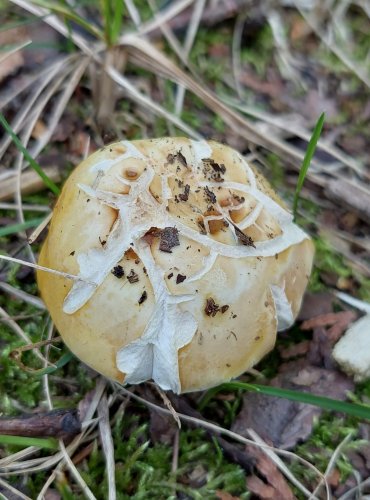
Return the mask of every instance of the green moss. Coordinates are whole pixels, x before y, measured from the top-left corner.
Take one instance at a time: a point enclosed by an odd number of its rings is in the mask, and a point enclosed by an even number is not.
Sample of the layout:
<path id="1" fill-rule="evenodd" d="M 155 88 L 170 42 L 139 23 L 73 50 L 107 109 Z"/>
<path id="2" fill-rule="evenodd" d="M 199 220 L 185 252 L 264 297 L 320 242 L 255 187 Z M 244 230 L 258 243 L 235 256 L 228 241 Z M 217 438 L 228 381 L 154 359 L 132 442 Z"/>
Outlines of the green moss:
<path id="1" fill-rule="evenodd" d="M 294 451 L 297 455 L 313 464 L 321 471 L 325 470 L 333 454 L 336 449 L 348 435 L 353 437 L 346 446 L 344 446 L 336 461 L 336 467 L 340 473 L 341 482 L 344 482 L 353 472 L 353 467 L 345 453 L 350 449 L 358 449 L 364 444 L 362 440 L 356 439 L 357 431 L 357 424 L 356 419 L 335 417 L 331 414 L 325 413 L 316 421 L 312 434 L 307 442 L 297 447 Z M 313 471 L 303 464 L 296 462 L 292 464 L 292 472 L 301 477 L 306 484 L 310 485 L 314 481 L 318 482 L 319 479 Z"/>
<path id="2" fill-rule="evenodd" d="M 265 76 L 268 66 L 272 64 L 275 45 L 273 35 L 270 26 L 266 24 L 261 28 L 250 42 L 247 47 L 242 48 L 241 53 L 241 62 L 250 64 L 259 76 Z"/>

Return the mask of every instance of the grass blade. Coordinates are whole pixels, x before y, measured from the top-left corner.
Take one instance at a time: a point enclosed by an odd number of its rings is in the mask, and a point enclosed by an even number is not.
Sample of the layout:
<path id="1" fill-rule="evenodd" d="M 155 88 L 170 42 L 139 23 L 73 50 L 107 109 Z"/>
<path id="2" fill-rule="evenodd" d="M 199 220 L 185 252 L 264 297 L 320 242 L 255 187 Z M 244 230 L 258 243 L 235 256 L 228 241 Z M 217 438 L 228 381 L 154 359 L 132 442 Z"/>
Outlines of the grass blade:
<path id="1" fill-rule="evenodd" d="M 49 10 L 54 14 L 58 14 L 64 18 L 72 21 L 79 25 L 87 31 L 99 39 L 103 41 L 104 37 L 100 29 L 90 22 L 77 14 L 69 5 L 65 6 L 51 1 L 45 0 L 33 0 L 33 4 Z"/>
<path id="2" fill-rule="evenodd" d="M 345 402 L 322 396 L 319 396 L 304 392 L 263 385 L 240 382 L 235 381 L 223 384 L 207 392 L 202 400 L 200 404 L 200 409 L 203 409 L 213 397 L 217 393 L 223 390 L 236 390 L 240 389 L 287 399 L 319 407 L 328 410 L 344 413 L 358 418 L 370 420 L 370 406 L 355 403 Z"/>
<path id="3" fill-rule="evenodd" d="M 124 4 L 123 0 L 118 2 L 113 2 L 113 17 L 111 29 L 111 40 L 114 45 L 117 41 L 120 35 L 122 26 L 123 16 Z"/>
<path id="4" fill-rule="evenodd" d="M 27 221 L 23 223 L 16 224 L 7 226 L 3 228 L 0 228 L 0 237 L 6 236 L 12 234 L 14 234 L 18 232 L 29 228 L 36 227 L 45 219 L 43 218 L 38 218 L 36 219 L 32 219 Z"/>
<path id="5" fill-rule="evenodd" d="M 53 373 L 60 368 L 66 365 L 74 356 L 70 351 L 68 351 L 60 357 L 58 361 L 56 362 L 54 367 L 50 366 L 42 370 L 38 371 L 37 371 L 36 375 L 38 376 L 42 376 L 47 374 L 51 374 Z"/>
<path id="6" fill-rule="evenodd" d="M 55 450 L 59 448 L 57 439 L 52 438 L 37 438 L 20 436 L 4 435 L 0 435 L 0 444 L 3 445 L 20 446 L 24 447 L 35 446 L 39 448 L 43 448 Z"/>
<path id="7" fill-rule="evenodd" d="M 31 167 L 33 168 L 43 181 L 45 184 L 54 194 L 59 195 L 60 191 L 58 187 L 44 172 L 41 167 L 34 159 L 23 145 L 6 120 L 2 113 L 0 113 L 0 122 L 1 124 L 12 139 L 18 150 L 24 155 L 25 159 L 29 162 Z"/>
<path id="8" fill-rule="evenodd" d="M 317 144 L 321 134 L 325 118 L 325 113 L 323 112 L 320 116 L 316 124 L 305 154 L 299 174 L 295 192 L 294 196 L 293 207 L 293 214 L 294 220 L 296 219 L 299 197 L 306 175 L 317 146 Z"/>
<path id="9" fill-rule="evenodd" d="M 105 40 L 108 46 L 111 46 L 112 42 L 112 34 L 111 9 L 110 0 L 102 0 L 100 1 L 101 11 L 104 22 L 103 21 L 104 26 Z M 124 3 L 122 2 L 117 2 L 120 3 Z"/>

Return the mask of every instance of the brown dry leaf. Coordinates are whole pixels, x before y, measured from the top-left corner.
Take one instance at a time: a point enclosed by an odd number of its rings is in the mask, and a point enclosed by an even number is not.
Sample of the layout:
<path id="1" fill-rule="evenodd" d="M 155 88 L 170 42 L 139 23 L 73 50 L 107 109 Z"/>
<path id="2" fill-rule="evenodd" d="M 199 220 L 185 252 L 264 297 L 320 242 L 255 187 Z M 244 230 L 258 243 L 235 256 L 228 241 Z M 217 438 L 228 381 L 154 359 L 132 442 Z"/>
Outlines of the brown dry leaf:
<path id="1" fill-rule="evenodd" d="M 316 327 L 313 332 L 312 340 L 310 343 L 310 348 L 306 358 L 308 363 L 311 363 L 311 365 L 319 367 L 323 367 L 330 370 L 335 368 L 336 364 L 334 361 L 332 356 L 333 344 L 329 339 L 326 329 L 323 327 Z"/>
<path id="2" fill-rule="evenodd" d="M 299 442 L 306 440 L 311 433 L 315 418 L 321 414 L 322 410 L 318 407 L 284 399 L 256 393 L 248 393 L 244 395 L 242 409 L 232 427 L 233 431 L 248 437 L 247 429 L 251 428 L 257 432 L 263 440 L 272 443 L 277 447 L 284 449 L 291 449 Z M 337 371 L 324 369 L 309 365 L 305 360 L 299 360 L 281 365 L 281 373 L 271 381 L 271 386 L 282 387 L 344 400 L 347 392 L 353 390 L 354 384 L 349 378 Z"/>
<path id="3" fill-rule="evenodd" d="M 45 185 L 36 172 L 32 170 L 28 170 L 21 173 L 21 191 L 22 195 L 35 193 L 43 189 Z M 0 201 L 7 201 L 13 199 L 16 186 L 16 176 L 11 176 L 0 182 Z M 60 171 L 57 165 L 48 166 L 43 169 L 45 174 L 52 180 L 58 183 L 61 179 Z M 58 158 L 62 159 L 63 158 L 60 154 Z"/>
<path id="4" fill-rule="evenodd" d="M 332 326 L 338 324 L 344 325 L 346 327 L 351 323 L 357 318 L 357 314 L 353 311 L 340 311 L 342 312 L 324 314 L 317 316 L 305 321 L 301 325 L 301 330 L 310 330 L 316 327 L 327 326 Z"/>
<path id="5" fill-rule="evenodd" d="M 341 336 L 347 329 L 349 325 L 357 319 L 357 314 L 353 311 L 349 310 L 336 313 L 331 313 L 320 315 L 303 322 L 301 326 L 301 330 L 314 330 L 313 339 L 310 344 L 309 355 L 308 357 L 312 364 L 320 366 L 331 367 L 333 363 L 331 353 L 333 344 L 338 341 Z"/>
<path id="6" fill-rule="evenodd" d="M 290 38 L 292 42 L 294 42 L 303 39 L 301 38 L 305 38 L 312 33 L 312 28 L 306 22 L 303 18 L 299 16 L 295 16 L 294 20 L 293 20 L 290 32 Z"/>
<path id="7" fill-rule="evenodd" d="M 61 500 L 61 498 L 62 498 L 60 494 L 57 490 L 50 488 L 46 491 L 44 498 L 44 500 Z"/>
<path id="8" fill-rule="evenodd" d="M 14 73 L 17 69 L 23 65 L 24 59 L 21 50 L 20 50 L 8 56 L 0 62 L 0 83 L 7 77 Z"/>
<path id="9" fill-rule="evenodd" d="M 298 316 L 298 320 L 303 321 L 308 320 L 314 317 L 332 312 L 333 308 L 333 303 L 335 299 L 332 294 L 327 292 L 313 293 L 307 292 L 304 296 L 303 303 L 300 311 Z"/>
<path id="10" fill-rule="evenodd" d="M 271 97 L 277 97 L 281 95 L 283 91 L 283 84 L 282 80 L 278 79 L 276 75 L 272 75 L 270 81 L 264 81 L 259 78 L 251 72 L 243 71 L 240 76 L 240 82 L 247 87 L 260 93 L 265 94 Z"/>
<path id="11" fill-rule="evenodd" d="M 256 468 L 259 474 L 263 476 L 268 483 L 263 482 L 258 476 L 254 475 L 247 478 L 247 485 L 250 491 L 255 494 L 261 499 L 275 499 L 294 500 L 295 498 L 287 482 L 284 477 L 269 457 L 260 449 L 254 446 L 247 446 L 248 453 L 252 454 L 256 460 Z"/>
<path id="12" fill-rule="evenodd" d="M 95 439 L 94 441 L 90 443 L 79 451 L 74 455 L 72 460 L 75 466 L 82 462 L 85 458 L 89 457 L 93 450 L 96 445 Z"/>
<path id="13" fill-rule="evenodd" d="M 340 483 L 341 478 L 341 474 L 339 470 L 336 468 L 334 468 L 330 473 L 327 478 L 327 480 L 330 486 L 334 488 L 338 487 L 338 486 Z"/>
<path id="14" fill-rule="evenodd" d="M 208 471 L 207 470 L 203 465 L 199 464 L 194 467 L 194 469 L 188 474 L 187 479 L 187 481 L 190 487 L 195 488 L 199 488 L 205 485 L 207 482 Z"/>
<path id="15" fill-rule="evenodd" d="M 301 356 L 305 354 L 309 351 L 311 342 L 307 340 L 301 342 L 297 344 L 292 345 L 286 348 L 281 347 L 280 345 L 279 350 L 281 356 L 284 360 L 292 358 L 297 356 Z"/>
<path id="16" fill-rule="evenodd" d="M 70 150 L 72 154 L 82 159 L 86 153 L 87 145 L 89 149 L 87 153 L 89 155 L 96 151 L 97 147 L 93 142 L 90 142 L 90 136 L 86 132 L 82 131 L 77 131 L 70 139 Z"/>
<path id="17" fill-rule="evenodd" d="M 150 410 L 150 427 L 149 427 L 151 439 L 153 443 L 160 443 L 168 445 L 173 445 L 174 437 L 178 429 L 178 427 L 173 417 L 169 415 L 164 415 L 154 410 Z"/>
<path id="18" fill-rule="evenodd" d="M 222 500 L 240 500 L 240 497 L 238 497 L 234 496 L 227 492 L 220 490 L 216 490 L 216 492 L 215 494 L 217 499 Z"/>
<path id="19" fill-rule="evenodd" d="M 273 487 L 266 484 L 261 479 L 254 475 L 248 477 L 246 481 L 248 489 L 252 493 L 258 496 L 259 499 L 264 500 L 273 500 L 274 498 L 275 492 Z"/>
<path id="20" fill-rule="evenodd" d="M 42 120 L 38 120 L 35 125 L 32 131 L 32 137 L 35 139 L 40 139 L 45 133 L 47 129 L 47 127 L 43 121 Z"/>

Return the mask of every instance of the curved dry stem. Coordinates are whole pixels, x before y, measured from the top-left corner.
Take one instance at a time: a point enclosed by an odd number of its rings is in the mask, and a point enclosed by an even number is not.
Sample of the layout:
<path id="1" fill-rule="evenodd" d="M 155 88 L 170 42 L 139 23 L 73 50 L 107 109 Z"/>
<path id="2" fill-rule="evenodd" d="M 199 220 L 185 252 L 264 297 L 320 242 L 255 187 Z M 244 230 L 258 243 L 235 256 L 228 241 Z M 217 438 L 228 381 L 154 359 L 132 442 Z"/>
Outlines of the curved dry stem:
<path id="1" fill-rule="evenodd" d="M 30 338 L 21 328 L 9 315 L 1 306 L 0 309 L 0 316 L 2 316 L 3 317 L 6 324 L 24 341 L 28 344 L 32 344 L 32 340 Z M 38 349 L 34 349 L 32 352 L 43 362 L 46 361 L 44 357 Z"/>

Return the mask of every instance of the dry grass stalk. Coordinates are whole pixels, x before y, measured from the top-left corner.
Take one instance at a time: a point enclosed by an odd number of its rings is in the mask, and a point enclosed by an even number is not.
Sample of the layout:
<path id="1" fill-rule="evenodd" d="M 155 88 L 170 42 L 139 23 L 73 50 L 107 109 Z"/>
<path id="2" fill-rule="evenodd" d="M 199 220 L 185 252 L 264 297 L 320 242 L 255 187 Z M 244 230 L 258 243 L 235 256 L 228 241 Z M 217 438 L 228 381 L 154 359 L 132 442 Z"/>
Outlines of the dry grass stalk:
<path id="1" fill-rule="evenodd" d="M 104 393 L 99 403 L 97 410 L 98 412 L 100 437 L 103 451 L 106 463 L 106 469 L 108 480 L 108 500 L 116 500 L 117 496 L 115 480 L 115 469 L 114 446 L 109 418 L 109 407 L 106 393 Z"/>
<path id="2" fill-rule="evenodd" d="M 324 474 L 327 482 L 329 477 L 329 476 L 333 470 L 344 449 L 349 442 L 352 438 L 353 437 L 353 433 L 349 433 L 339 444 L 334 451 L 330 459 Z M 318 485 L 313 493 L 313 495 L 317 496 L 324 485 L 323 481 L 321 481 Z"/>
<path id="3" fill-rule="evenodd" d="M 88 281 L 84 280 L 78 276 L 60 271 L 45 267 L 12 257 L 3 255 L 0 255 L 0 260 L 3 260 L 27 266 L 28 267 L 42 271 L 48 272 L 56 275 L 64 277 L 64 278 L 79 281 L 83 281 L 87 282 Z M 88 282 L 92 285 L 93 283 Z"/>
<path id="4" fill-rule="evenodd" d="M 51 220 L 53 215 L 54 214 L 50 213 L 45 218 L 31 234 L 28 238 L 28 243 L 31 244 L 35 242 L 38 238 L 42 232 L 47 226 Z"/>
<path id="5" fill-rule="evenodd" d="M 25 495 L 21 492 L 6 482 L 5 480 L 1 479 L 0 480 L 0 485 L 1 487 L 6 489 L 7 490 L 12 494 L 12 498 L 14 498 L 24 500 L 32 500 L 31 498 Z M 0 491 L 0 495 L 3 496 L 6 500 L 5 494 L 4 497 L 3 495 Z M 15 497 L 13 496 L 14 494 L 15 496 Z"/>
<path id="6" fill-rule="evenodd" d="M 9 294 L 15 297 L 20 300 L 32 305 L 40 310 L 45 311 L 46 309 L 44 302 L 39 298 L 24 291 L 14 287 L 8 283 L 0 282 L 0 289 Z"/>
<path id="7" fill-rule="evenodd" d="M 21 181 L 20 186 L 22 195 L 30 194 L 39 192 L 44 188 L 44 184 L 36 172 L 32 170 L 29 170 L 21 174 Z M 13 173 L 13 176 L 1 181 L 0 186 L 0 201 L 7 201 L 13 199 L 16 187 L 16 178 Z M 60 182 L 61 178 L 60 172 L 57 166 L 44 167 L 44 172 L 49 178 L 55 182 Z"/>

